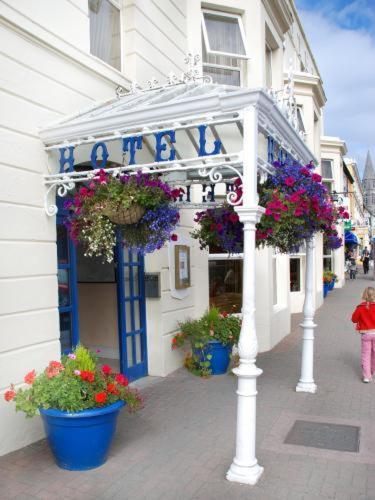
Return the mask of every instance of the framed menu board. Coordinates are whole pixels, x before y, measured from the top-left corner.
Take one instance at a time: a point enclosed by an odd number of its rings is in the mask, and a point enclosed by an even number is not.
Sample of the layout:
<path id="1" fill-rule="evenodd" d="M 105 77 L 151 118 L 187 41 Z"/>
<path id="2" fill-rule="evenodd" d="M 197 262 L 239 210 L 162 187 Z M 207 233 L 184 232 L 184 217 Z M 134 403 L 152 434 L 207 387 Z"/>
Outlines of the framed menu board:
<path id="1" fill-rule="evenodd" d="M 175 288 L 178 290 L 187 288 L 191 286 L 191 281 L 190 258 L 190 247 L 186 245 L 174 245 L 175 257 Z"/>

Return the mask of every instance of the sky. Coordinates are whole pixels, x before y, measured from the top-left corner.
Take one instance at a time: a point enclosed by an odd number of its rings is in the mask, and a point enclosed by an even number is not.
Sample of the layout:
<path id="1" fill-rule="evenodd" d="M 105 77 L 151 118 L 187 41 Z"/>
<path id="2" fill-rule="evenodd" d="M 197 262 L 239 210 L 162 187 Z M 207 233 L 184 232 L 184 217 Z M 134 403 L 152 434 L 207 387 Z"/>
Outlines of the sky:
<path id="1" fill-rule="evenodd" d="M 338 136 L 346 142 L 348 149 L 347 156 L 356 158 L 360 172 L 363 172 L 367 150 L 370 150 L 374 166 L 375 164 L 375 0 L 295 0 L 301 20 L 321 75 L 327 99 L 327 103 L 324 109 L 324 135 Z"/>

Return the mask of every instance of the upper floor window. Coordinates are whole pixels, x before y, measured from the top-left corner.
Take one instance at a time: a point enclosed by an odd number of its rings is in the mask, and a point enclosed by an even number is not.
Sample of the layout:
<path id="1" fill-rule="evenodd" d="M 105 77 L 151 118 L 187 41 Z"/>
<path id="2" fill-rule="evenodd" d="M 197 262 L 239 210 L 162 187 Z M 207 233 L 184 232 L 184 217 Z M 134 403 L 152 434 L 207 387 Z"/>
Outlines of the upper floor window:
<path id="1" fill-rule="evenodd" d="M 242 85 L 243 75 L 241 60 L 248 58 L 246 50 L 246 40 L 241 17 L 238 15 L 216 11 L 202 10 L 202 22 L 203 44 L 202 50 L 203 58 L 203 70 L 204 74 L 211 76 L 215 83 L 238 86 Z"/>
<path id="2" fill-rule="evenodd" d="M 332 166 L 332 160 L 329 160 L 325 159 L 321 161 L 321 165 L 322 175 L 323 179 L 333 179 Z"/>
<path id="3" fill-rule="evenodd" d="M 120 5 L 118 1 L 114 0 L 89 0 L 90 36 L 90 53 L 97 57 L 119 70 L 121 70 L 121 38 Z"/>
<path id="4" fill-rule="evenodd" d="M 266 44 L 265 51 L 265 65 L 266 83 L 266 87 L 268 88 L 272 88 L 272 49 L 268 46 L 270 45 Z"/>
<path id="5" fill-rule="evenodd" d="M 299 128 L 299 130 L 305 133 L 306 131 L 304 124 L 302 106 L 298 105 L 297 106 L 297 117 Z"/>

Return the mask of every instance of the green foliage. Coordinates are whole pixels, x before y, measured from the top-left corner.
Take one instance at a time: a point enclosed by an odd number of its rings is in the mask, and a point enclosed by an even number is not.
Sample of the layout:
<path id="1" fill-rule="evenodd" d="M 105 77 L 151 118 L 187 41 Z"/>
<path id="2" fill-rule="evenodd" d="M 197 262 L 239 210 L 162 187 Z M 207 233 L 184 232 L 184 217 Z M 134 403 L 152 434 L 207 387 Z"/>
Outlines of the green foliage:
<path id="1" fill-rule="evenodd" d="M 215 340 L 219 341 L 225 345 L 232 345 L 238 343 L 241 327 L 241 320 L 236 316 L 225 313 L 221 313 L 217 308 L 211 308 L 199 319 L 194 320 L 190 319 L 180 323 L 179 325 L 181 332 L 175 335 L 172 340 L 172 349 L 180 348 L 187 344 L 191 349 L 192 353 L 187 356 L 185 360 L 185 367 L 194 374 L 206 377 L 212 373 L 210 369 L 212 356 L 207 353 L 207 346 L 210 341 Z"/>
<path id="2" fill-rule="evenodd" d="M 16 411 L 23 411 L 27 417 L 32 417 L 38 413 L 39 408 L 52 408 L 64 411 L 73 412 L 110 405 L 120 400 L 126 402 L 129 410 L 134 411 L 142 406 L 142 399 L 136 390 L 129 388 L 126 377 L 112 372 L 109 366 L 99 367 L 96 356 L 80 344 L 71 354 L 62 356 L 61 362 L 51 361 L 43 373 L 29 379 L 30 373 L 25 377 L 25 381 L 29 383 L 29 387 L 14 391 L 13 385 L 4 398 L 8 401 L 14 399 L 16 404 Z"/>

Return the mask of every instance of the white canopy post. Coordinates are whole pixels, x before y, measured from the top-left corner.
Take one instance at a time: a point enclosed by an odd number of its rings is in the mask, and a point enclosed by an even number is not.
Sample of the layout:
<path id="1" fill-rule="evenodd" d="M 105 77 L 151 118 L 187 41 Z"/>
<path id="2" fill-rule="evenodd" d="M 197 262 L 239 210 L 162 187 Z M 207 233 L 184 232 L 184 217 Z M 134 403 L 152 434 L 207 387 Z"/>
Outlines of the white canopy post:
<path id="1" fill-rule="evenodd" d="M 306 240 L 306 267 L 305 290 L 305 298 L 303 312 L 304 316 L 303 321 L 300 325 L 303 330 L 302 359 L 301 362 L 301 375 L 298 383 L 296 387 L 296 392 L 306 392 L 315 393 L 317 388 L 316 384 L 314 383 L 313 372 L 314 344 L 314 330 L 317 326 L 314 322 L 315 307 L 313 294 L 314 292 L 314 259 L 315 239 Z"/>
<path id="2" fill-rule="evenodd" d="M 243 276 L 242 324 L 238 348 L 240 360 L 238 367 L 233 370 L 234 374 L 238 377 L 238 390 L 236 444 L 236 454 L 226 476 L 228 480 L 252 485 L 256 484 L 263 471 L 263 467 L 259 466 L 255 455 L 256 433 L 256 379 L 263 372 L 255 365 L 258 348 L 255 325 L 255 225 L 260 219 L 263 210 L 258 206 L 257 183 L 258 129 L 258 111 L 255 105 L 243 109 L 243 205 L 235 209 L 244 225 Z"/>

